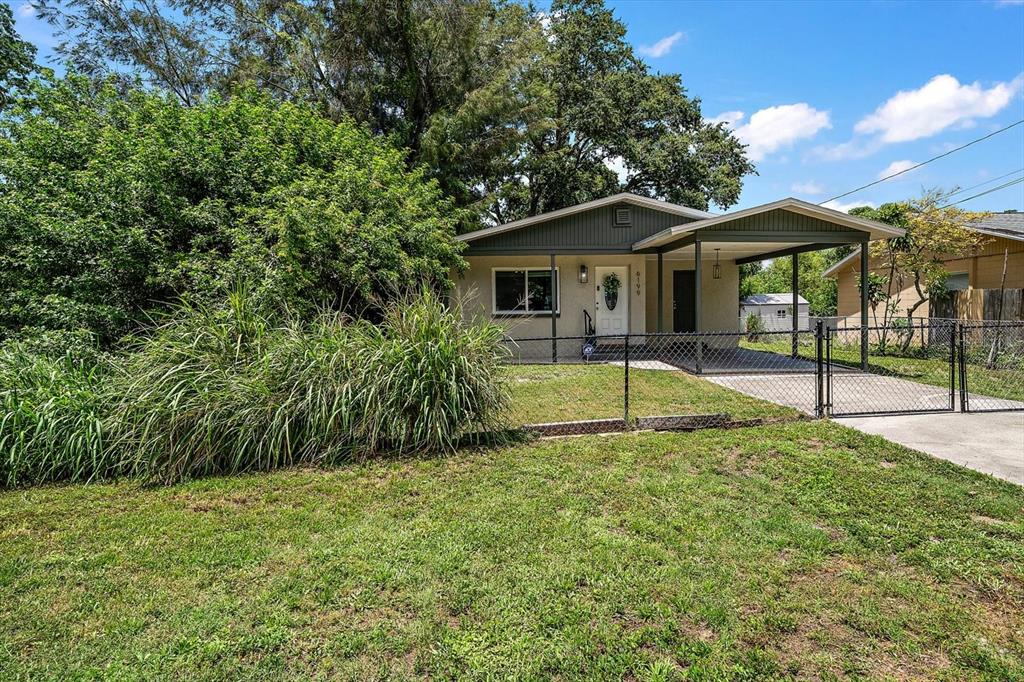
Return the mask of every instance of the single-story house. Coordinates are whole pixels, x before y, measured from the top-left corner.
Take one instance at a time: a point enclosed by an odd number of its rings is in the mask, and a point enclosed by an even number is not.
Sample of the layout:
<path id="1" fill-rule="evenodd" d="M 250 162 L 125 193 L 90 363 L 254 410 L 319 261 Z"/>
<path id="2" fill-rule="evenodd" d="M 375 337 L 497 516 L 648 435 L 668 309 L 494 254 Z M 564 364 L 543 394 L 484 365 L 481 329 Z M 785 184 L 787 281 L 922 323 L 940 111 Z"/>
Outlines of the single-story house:
<path id="1" fill-rule="evenodd" d="M 1002 319 L 1024 319 L 1024 233 L 1024 213 L 1009 212 L 993 214 L 968 228 L 990 237 L 991 241 L 967 258 L 956 258 L 938 254 L 949 274 L 945 286 L 951 295 L 925 303 L 914 312 L 915 317 L 953 318 L 971 320 L 998 319 L 1001 284 L 1005 289 L 1002 299 Z M 858 284 L 861 261 L 859 249 L 826 270 L 824 276 L 836 278 L 838 292 L 837 313 L 847 326 L 857 326 L 862 309 Z M 907 308 L 918 300 L 911 277 L 905 277 L 906 284 L 903 292 L 892 292 L 894 298 L 898 295 L 903 306 Z M 869 258 L 869 271 L 888 277 L 888 273 L 876 257 Z M 1006 277 L 1003 285 L 1004 260 L 1006 268 Z"/>
<path id="2" fill-rule="evenodd" d="M 748 317 L 753 314 L 761 319 L 762 327 L 765 331 L 787 331 L 793 328 L 793 304 L 794 298 L 792 292 L 780 293 L 753 294 L 740 300 L 739 331 L 745 331 Z M 796 327 L 801 330 L 809 330 L 809 302 L 801 296 L 796 295 L 798 317 Z"/>
<path id="3" fill-rule="evenodd" d="M 469 268 L 457 276 L 455 297 L 467 317 L 483 316 L 502 322 L 513 338 L 598 335 L 611 336 L 665 332 L 737 332 L 740 264 L 788 256 L 796 260 L 799 253 L 850 244 L 866 247 L 869 241 L 903 235 L 903 230 L 791 198 L 721 215 L 637 195 L 623 193 L 461 235 Z M 736 344 L 735 337 L 707 338 L 706 344 Z"/>

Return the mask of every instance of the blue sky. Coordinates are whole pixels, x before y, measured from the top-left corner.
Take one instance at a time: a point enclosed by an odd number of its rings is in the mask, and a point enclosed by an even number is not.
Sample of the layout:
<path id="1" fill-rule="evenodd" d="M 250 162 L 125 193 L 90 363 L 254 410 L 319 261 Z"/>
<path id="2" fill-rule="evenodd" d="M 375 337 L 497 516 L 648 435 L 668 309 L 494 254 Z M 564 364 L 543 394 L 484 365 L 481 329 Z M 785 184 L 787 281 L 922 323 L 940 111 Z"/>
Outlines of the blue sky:
<path id="1" fill-rule="evenodd" d="M 1024 0 L 965 2 L 680 3 L 633 0 L 608 1 L 628 29 L 628 38 L 656 71 L 680 73 L 689 93 L 702 99 L 705 118 L 727 120 L 748 147 L 760 174 L 747 180 L 738 209 L 791 195 L 818 203 L 915 162 L 919 162 L 1024 118 Z M 838 209 L 917 196 L 924 188 L 979 187 L 954 197 L 963 199 L 1024 175 L 1024 124 L 899 177 L 840 200 Z M 18 32 L 38 46 L 44 61 L 55 43 L 48 26 L 35 18 L 28 3 L 13 2 Z M 1024 184 L 1018 184 L 959 205 L 972 210 L 1024 209 Z"/>

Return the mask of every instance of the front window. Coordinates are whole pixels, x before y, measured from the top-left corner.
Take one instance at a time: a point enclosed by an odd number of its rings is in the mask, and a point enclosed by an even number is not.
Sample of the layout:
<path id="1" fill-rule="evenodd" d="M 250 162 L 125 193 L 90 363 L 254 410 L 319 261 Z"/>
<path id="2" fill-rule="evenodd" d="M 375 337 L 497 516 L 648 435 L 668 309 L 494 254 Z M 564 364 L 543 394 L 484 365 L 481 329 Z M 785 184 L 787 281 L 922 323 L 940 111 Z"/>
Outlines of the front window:
<path id="1" fill-rule="evenodd" d="M 492 270 L 493 292 L 493 313 L 498 314 L 521 314 L 550 313 L 552 308 L 553 291 L 550 268 L 508 268 Z M 554 309 L 557 313 L 557 302 Z"/>
<path id="2" fill-rule="evenodd" d="M 788 317 L 787 316 L 787 310 L 785 309 L 777 309 L 777 317 L 782 318 Z"/>

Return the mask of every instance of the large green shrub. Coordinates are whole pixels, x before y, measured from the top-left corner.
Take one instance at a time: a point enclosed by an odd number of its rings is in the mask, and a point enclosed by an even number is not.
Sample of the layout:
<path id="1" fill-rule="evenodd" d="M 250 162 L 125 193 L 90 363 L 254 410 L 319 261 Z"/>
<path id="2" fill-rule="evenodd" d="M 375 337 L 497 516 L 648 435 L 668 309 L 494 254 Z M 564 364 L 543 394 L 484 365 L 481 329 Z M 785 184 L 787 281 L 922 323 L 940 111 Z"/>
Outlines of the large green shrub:
<path id="1" fill-rule="evenodd" d="M 406 167 L 404 154 L 351 122 L 331 122 L 312 107 L 284 103 L 250 90 L 225 99 L 211 98 L 189 108 L 160 93 L 98 86 L 84 78 L 71 77 L 50 82 L 37 82 L 0 117 L 0 296 L 0 339 L 29 327 L 66 330 L 89 329 L 108 344 L 145 319 L 147 310 L 164 308 L 182 297 L 221 296 L 239 276 L 261 284 L 253 293 L 308 311 L 328 305 L 358 313 L 395 297 L 407 285 L 421 281 L 446 282 L 450 269 L 463 265 L 454 235 L 459 216 L 432 181 Z"/>

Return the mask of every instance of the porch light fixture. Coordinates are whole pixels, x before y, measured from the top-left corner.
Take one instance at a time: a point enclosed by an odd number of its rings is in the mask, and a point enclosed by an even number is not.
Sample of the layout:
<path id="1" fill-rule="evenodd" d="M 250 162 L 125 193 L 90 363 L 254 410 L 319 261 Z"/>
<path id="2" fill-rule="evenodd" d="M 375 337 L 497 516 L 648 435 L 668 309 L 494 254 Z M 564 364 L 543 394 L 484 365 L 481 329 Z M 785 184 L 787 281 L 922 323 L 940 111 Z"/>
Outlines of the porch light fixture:
<path id="1" fill-rule="evenodd" d="M 588 281 L 588 269 L 586 264 L 580 264 L 579 269 L 578 280 L 580 284 L 586 284 Z"/>
<path id="2" fill-rule="evenodd" d="M 719 253 L 720 249 L 716 247 L 715 252 L 716 256 L 715 258 L 715 262 L 712 269 L 713 277 L 716 280 L 721 279 L 721 268 L 719 258 Z"/>

